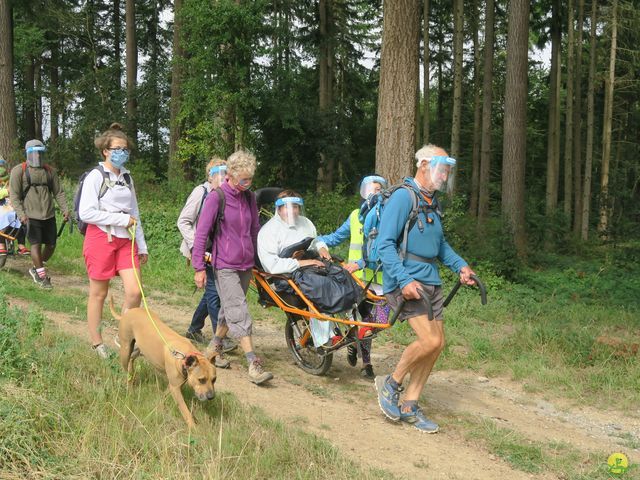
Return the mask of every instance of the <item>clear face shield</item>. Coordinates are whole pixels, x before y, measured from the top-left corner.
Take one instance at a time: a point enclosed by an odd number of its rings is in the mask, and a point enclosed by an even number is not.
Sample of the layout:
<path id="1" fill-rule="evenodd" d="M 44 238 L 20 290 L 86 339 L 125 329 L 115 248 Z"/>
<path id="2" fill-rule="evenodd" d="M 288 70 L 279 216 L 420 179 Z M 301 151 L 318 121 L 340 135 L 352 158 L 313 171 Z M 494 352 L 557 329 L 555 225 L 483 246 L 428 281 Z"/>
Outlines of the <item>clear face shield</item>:
<path id="1" fill-rule="evenodd" d="M 360 194 L 361 198 L 365 200 L 369 198 L 370 195 L 378 193 L 387 187 L 387 182 L 383 177 L 377 176 L 368 176 L 363 179 L 360 186 Z"/>
<path id="2" fill-rule="evenodd" d="M 450 193 L 453 191 L 455 180 L 456 160 L 453 158 L 445 156 L 433 156 L 431 157 L 420 161 L 420 163 L 426 161 L 427 163 L 426 167 L 427 169 L 426 175 L 429 185 L 426 186 L 429 191 L 440 191 L 444 193 Z"/>
<path id="3" fill-rule="evenodd" d="M 27 164 L 31 167 L 40 168 L 44 163 L 44 159 L 46 148 L 43 146 L 33 146 L 26 149 L 26 156 Z"/>
<path id="4" fill-rule="evenodd" d="M 300 216 L 305 216 L 303 199 L 299 197 L 284 197 L 276 200 L 275 204 L 276 208 L 276 212 L 285 223 L 290 226 L 295 225 L 297 220 Z"/>
<path id="5" fill-rule="evenodd" d="M 215 187 L 220 186 L 226 177 L 227 168 L 226 165 L 221 165 L 217 166 L 211 167 L 208 173 L 208 181 Z"/>

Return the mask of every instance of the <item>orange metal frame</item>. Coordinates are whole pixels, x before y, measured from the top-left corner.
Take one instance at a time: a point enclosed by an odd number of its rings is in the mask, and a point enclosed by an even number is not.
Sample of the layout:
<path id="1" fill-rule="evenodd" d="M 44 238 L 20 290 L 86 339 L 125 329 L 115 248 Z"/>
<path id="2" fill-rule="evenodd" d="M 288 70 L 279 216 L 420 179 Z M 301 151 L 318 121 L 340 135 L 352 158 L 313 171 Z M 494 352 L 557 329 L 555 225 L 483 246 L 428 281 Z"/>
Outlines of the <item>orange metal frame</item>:
<path id="1" fill-rule="evenodd" d="M 16 239 L 17 238 L 8 235 L 2 232 L 0 232 L 0 236 L 4 237 L 12 241 L 15 241 Z"/>
<path id="2" fill-rule="evenodd" d="M 319 320 L 336 322 L 352 326 L 372 327 L 379 329 L 384 329 L 392 327 L 387 323 L 383 324 L 357 321 L 352 319 L 346 319 L 333 317 L 319 312 L 312 302 L 308 299 L 291 279 L 281 276 L 275 275 L 271 275 L 254 268 L 253 271 L 254 280 L 264 289 L 279 308 L 285 312 L 309 318 L 315 318 Z M 286 304 L 272 288 L 266 280 L 267 277 L 273 277 L 285 279 L 297 295 L 304 301 L 309 310 L 303 310 Z M 367 299 L 374 301 L 386 300 L 384 298 L 373 294 L 367 290 Z M 360 279 L 352 275 L 355 280 L 361 287 L 365 286 Z"/>

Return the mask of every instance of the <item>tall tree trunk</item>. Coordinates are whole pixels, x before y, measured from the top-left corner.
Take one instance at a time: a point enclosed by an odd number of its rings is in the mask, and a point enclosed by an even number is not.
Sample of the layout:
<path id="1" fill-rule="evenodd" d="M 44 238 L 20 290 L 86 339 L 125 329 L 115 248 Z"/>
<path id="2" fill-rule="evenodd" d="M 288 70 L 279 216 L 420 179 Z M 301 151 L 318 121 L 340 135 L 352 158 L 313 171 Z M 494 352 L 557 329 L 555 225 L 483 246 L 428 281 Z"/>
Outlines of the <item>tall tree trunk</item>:
<path id="1" fill-rule="evenodd" d="M 597 19 L 597 0 L 592 0 L 591 8 L 590 49 L 587 101 L 587 129 L 585 159 L 584 178 L 582 191 L 581 234 L 581 239 L 585 242 L 588 238 L 591 195 L 592 168 L 593 156 L 594 122 L 594 107 L 595 85 L 596 61 Z"/>
<path id="2" fill-rule="evenodd" d="M 473 5 L 471 30 L 473 37 L 474 61 L 474 115 L 473 138 L 472 163 L 470 202 L 469 212 L 474 218 L 477 214 L 478 202 L 479 176 L 480 158 L 481 136 L 482 131 L 481 118 L 482 111 L 481 104 L 481 53 L 479 43 L 479 21 L 480 13 L 478 0 L 474 0 Z"/>
<path id="3" fill-rule="evenodd" d="M 51 42 L 51 58 L 49 66 L 50 84 L 49 102 L 50 104 L 50 143 L 54 148 L 57 143 L 59 135 L 59 119 L 60 111 L 59 88 L 59 69 L 58 67 L 60 59 L 58 41 L 59 40 L 55 39 Z M 55 153 L 55 148 L 53 150 Z"/>
<path id="4" fill-rule="evenodd" d="M 483 57 L 483 84 L 482 93 L 483 97 L 482 118 L 482 133 L 478 201 L 478 223 L 484 223 L 489 214 L 489 190 L 490 176 L 492 129 L 492 93 L 493 71 L 494 31 L 494 19 L 495 11 L 494 0 L 486 0 L 485 13 L 485 33 Z"/>
<path id="5" fill-rule="evenodd" d="M 566 93 L 566 106 L 564 158 L 564 212 L 568 219 L 571 220 L 572 205 L 573 201 L 572 190 L 573 185 L 572 174 L 573 131 L 573 113 L 574 97 L 573 93 L 574 79 L 574 13 L 573 0 L 568 0 L 567 13 L 568 17 L 567 21 L 568 25 L 567 30 L 567 62 Z"/>
<path id="6" fill-rule="evenodd" d="M 424 104 L 423 117 L 423 143 L 426 144 L 430 143 L 430 90 L 430 56 L 429 33 L 429 0 L 424 0 L 423 13 L 423 41 L 424 45 L 423 68 L 423 100 Z"/>
<path id="7" fill-rule="evenodd" d="M 502 214 L 520 259 L 526 255 L 525 209 L 526 122 L 527 110 L 529 12 L 530 5 L 528 0 L 512 0 L 509 5 L 505 93 L 502 183 Z"/>
<path id="8" fill-rule="evenodd" d="M 451 142 L 450 153 L 454 158 L 458 158 L 460 154 L 460 138 L 461 122 L 462 100 L 462 74 L 463 36 L 463 27 L 464 19 L 463 0 L 454 0 L 454 41 L 454 74 L 453 97 L 452 119 Z"/>
<path id="9" fill-rule="evenodd" d="M 120 0 L 113 0 L 113 18 L 114 40 L 114 76 L 116 83 L 117 90 L 120 90 L 121 84 L 121 53 L 120 49 L 121 45 L 121 25 L 120 4 Z"/>
<path id="10" fill-rule="evenodd" d="M 573 155 L 574 167 L 573 171 L 574 185 L 574 205 L 573 232 L 576 237 L 580 236 L 582 216 L 582 209 L 581 205 L 582 201 L 582 92 L 581 88 L 582 82 L 582 61 L 583 39 L 584 17 L 584 0 L 578 0 L 578 13 L 575 58 L 576 62 L 574 76 L 575 74 L 575 98 L 573 128 L 574 126 L 573 143 Z"/>
<path id="11" fill-rule="evenodd" d="M 135 17 L 135 0 L 126 0 L 126 67 L 127 89 L 127 103 L 126 107 L 127 111 L 128 134 L 135 142 L 137 137 L 137 95 L 136 91 L 137 80 L 138 58 Z"/>
<path id="12" fill-rule="evenodd" d="M 443 76 L 443 48 L 442 43 L 439 43 L 438 48 L 437 75 L 438 87 L 437 92 L 436 121 L 437 125 L 436 136 L 436 140 L 441 144 L 445 133 L 442 130 L 444 123 L 444 99 Z"/>
<path id="13" fill-rule="evenodd" d="M 180 16 L 183 0 L 174 0 L 174 20 L 173 43 L 172 71 L 171 82 L 170 119 L 170 133 L 169 154 L 168 177 L 171 181 L 185 178 L 185 172 L 177 155 L 177 146 L 182 133 L 182 125 L 179 119 L 179 115 L 181 107 L 183 67 L 184 50 L 181 44 L 181 33 L 182 20 Z"/>
<path id="14" fill-rule="evenodd" d="M 393 183 L 412 173 L 411 169 L 415 134 L 415 93 L 418 76 L 416 60 L 419 30 L 419 0 L 397 0 L 384 3 L 383 18 L 382 48 L 381 53 L 376 148 L 376 171 Z"/>
<path id="15" fill-rule="evenodd" d="M 600 190 L 600 214 L 598 228 L 598 232 L 602 239 L 608 239 L 609 235 L 609 208 L 610 202 L 608 189 L 609 181 L 609 168 L 611 152 L 611 141 L 613 98 L 615 78 L 615 71 L 617 40 L 617 12 L 618 0 L 613 0 L 611 11 L 610 25 L 611 31 L 611 43 L 609 67 L 609 73 L 605 80 L 605 91 L 603 125 L 602 158 Z"/>
<path id="16" fill-rule="evenodd" d="M 23 108 L 24 112 L 23 119 L 23 126 L 26 138 L 28 139 L 34 139 L 36 134 L 35 131 L 35 93 L 34 89 L 35 71 L 35 63 L 33 58 L 29 56 L 26 62 L 24 73 L 24 101 Z"/>
<path id="17" fill-rule="evenodd" d="M 560 160 L 559 156 L 560 134 L 560 69 L 561 31 L 560 0 L 553 0 L 552 5 L 551 42 L 551 56 L 550 77 L 548 123 L 547 164 L 545 210 L 548 217 L 554 214 L 557 207 L 558 199 L 559 175 Z"/>
<path id="18" fill-rule="evenodd" d="M 35 138 L 43 140 L 42 123 L 42 109 L 41 86 L 41 65 L 39 60 L 34 63 L 34 124 Z"/>
<path id="19" fill-rule="evenodd" d="M 12 10 L 11 3 L 7 1 L 0 1 L 0 126 L 0 156 L 7 158 L 13 153 L 17 141 L 16 124 L 15 97 L 13 78 L 13 33 Z"/>
<path id="20" fill-rule="evenodd" d="M 157 0 L 152 1 L 152 15 L 149 24 L 149 36 L 151 40 L 151 57 L 149 60 L 151 66 L 150 71 L 151 71 L 150 86 L 153 93 L 152 115 L 151 130 L 149 134 L 151 138 L 151 157 L 154 165 L 161 165 L 160 150 L 160 100 L 161 94 L 158 80 L 159 76 L 158 65 L 158 61 L 160 54 L 161 39 L 157 36 L 159 20 L 159 11 L 160 7 Z M 162 172 L 157 171 L 158 175 Z"/>
<path id="21" fill-rule="evenodd" d="M 328 128 L 328 120 L 331 113 L 330 108 L 332 100 L 332 82 L 331 37 L 331 0 L 320 0 L 318 5 L 319 7 L 319 27 L 320 39 L 318 64 L 319 76 L 319 108 L 323 121 L 323 125 Z M 318 191 L 327 191 L 331 189 L 333 181 L 333 171 L 335 167 L 335 160 L 324 151 L 319 153 L 320 159 L 320 164 L 318 170 L 318 176 L 317 187 Z"/>

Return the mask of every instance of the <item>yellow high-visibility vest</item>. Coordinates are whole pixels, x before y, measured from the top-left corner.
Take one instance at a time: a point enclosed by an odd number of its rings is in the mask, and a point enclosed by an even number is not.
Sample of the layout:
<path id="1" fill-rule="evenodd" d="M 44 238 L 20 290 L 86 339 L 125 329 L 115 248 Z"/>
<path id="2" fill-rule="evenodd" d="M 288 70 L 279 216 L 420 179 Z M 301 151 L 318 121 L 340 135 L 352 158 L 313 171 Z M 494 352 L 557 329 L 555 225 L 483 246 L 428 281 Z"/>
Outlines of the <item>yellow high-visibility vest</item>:
<path id="1" fill-rule="evenodd" d="M 348 256 L 349 263 L 358 261 L 362 259 L 363 237 L 363 226 L 359 219 L 359 209 L 355 209 L 350 215 L 350 231 L 351 235 Z M 368 268 L 365 268 L 354 273 L 356 276 L 366 283 L 373 277 L 374 271 Z M 374 282 L 382 286 L 383 280 L 383 275 L 381 270 L 375 276 Z"/>

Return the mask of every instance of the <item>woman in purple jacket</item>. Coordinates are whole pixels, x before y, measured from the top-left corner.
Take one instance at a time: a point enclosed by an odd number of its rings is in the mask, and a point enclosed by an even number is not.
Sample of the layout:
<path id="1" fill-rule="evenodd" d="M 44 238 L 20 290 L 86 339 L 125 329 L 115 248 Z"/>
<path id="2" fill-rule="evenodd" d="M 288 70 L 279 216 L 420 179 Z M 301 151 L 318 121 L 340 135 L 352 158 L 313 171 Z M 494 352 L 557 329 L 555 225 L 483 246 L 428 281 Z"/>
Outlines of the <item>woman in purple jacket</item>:
<path id="1" fill-rule="evenodd" d="M 212 191 L 205 200 L 196 229 L 192 253 L 192 264 L 196 272 L 194 278 L 197 288 L 203 288 L 206 280 L 205 263 L 205 252 L 208 238 L 212 239 L 211 263 L 214 269 L 215 281 L 221 304 L 216 332 L 210 345 L 218 352 L 217 366 L 228 369 L 229 363 L 222 351 L 224 337 L 228 334 L 238 340 L 245 353 L 249 365 L 248 372 L 250 381 L 256 384 L 261 384 L 273 378 L 272 373 L 265 371 L 260 360 L 253 351 L 252 332 L 252 319 L 249 313 L 246 297 L 254 263 L 259 225 L 255 195 L 249 191 L 256 166 L 256 161 L 253 155 L 244 151 L 236 151 L 227 160 L 227 179 L 220 187 L 225 199 L 223 212 L 219 212 L 220 196 Z M 218 215 L 224 213 L 215 232 L 211 232 Z"/>

